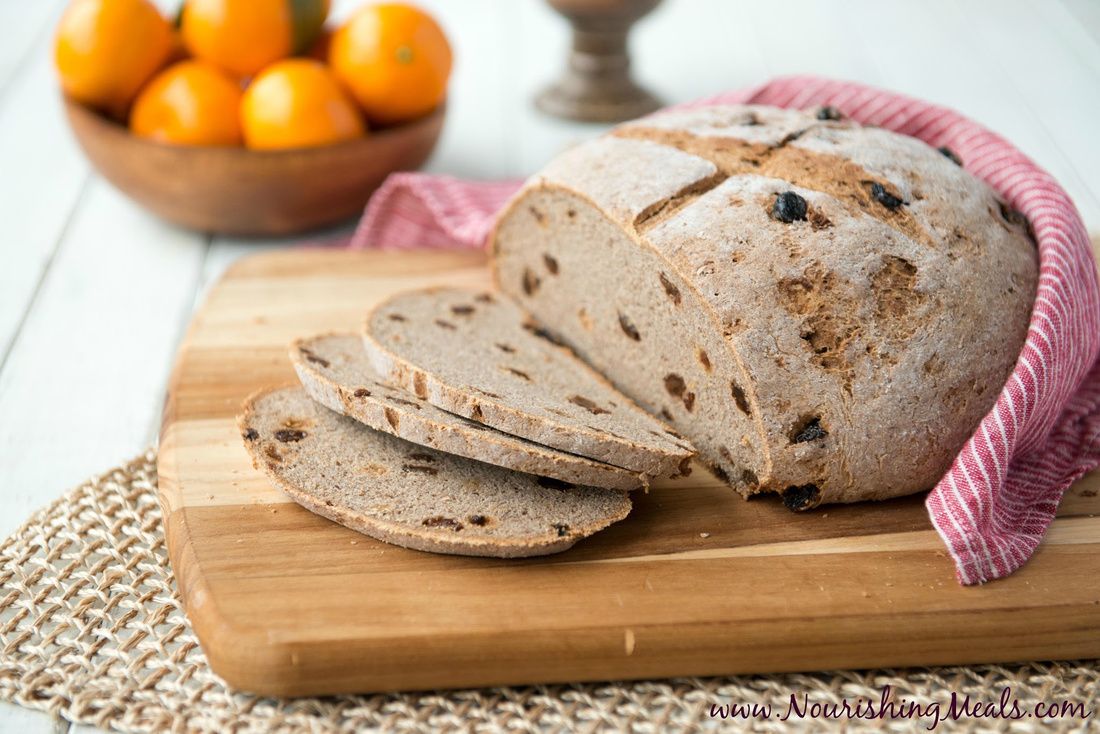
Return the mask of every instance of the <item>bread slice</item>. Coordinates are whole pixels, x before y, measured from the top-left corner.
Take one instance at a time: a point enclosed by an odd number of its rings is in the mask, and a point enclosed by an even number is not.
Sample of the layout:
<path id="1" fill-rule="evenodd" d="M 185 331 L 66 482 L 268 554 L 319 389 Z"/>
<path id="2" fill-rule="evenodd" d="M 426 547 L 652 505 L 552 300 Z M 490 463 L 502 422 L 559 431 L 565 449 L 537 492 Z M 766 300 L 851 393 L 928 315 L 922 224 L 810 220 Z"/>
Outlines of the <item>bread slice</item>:
<path id="1" fill-rule="evenodd" d="M 303 507 L 366 535 L 406 548 L 450 554 L 495 557 L 526 557 L 559 552 L 628 515 L 632 504 L 626 493 L 564 483 L 510 471 L 423 447 L 366 427 L 317 404 L 299 387 L 261 391 L 248 399 L 238 420 L 244 443 L 257 468 L 263 470 L 282 491 Z"/>
<path id="2" fill-rule="evenodd" d="M 608 464 L 554 449 L 505 433 L 440 409 L 408 392 L 383 383 L 368 361 L 359 334 L 330 334 L 297 340 L 291 347 L 290 356 L 299 378 L 310 397 L 326 407 L 374 428 L 414 443 L 506 468 L 556 479 L 566 482 L 622 490 L 637 489 L 645 484 L 643 475 Z"/>
<path id="3" fill-rule="evenodd" d="M 694 450 L 678 433 L 643 411 L 565 348 L 543 337 L 514 302 L 493 295 L 454 288 L 431 288 L 397 294 L 377 306 L 367 317 L 364 333 L 365 348 L 378 374 L 442 409 L 541 444 L 656 477 L 672 475 L 685 470 Z"/>

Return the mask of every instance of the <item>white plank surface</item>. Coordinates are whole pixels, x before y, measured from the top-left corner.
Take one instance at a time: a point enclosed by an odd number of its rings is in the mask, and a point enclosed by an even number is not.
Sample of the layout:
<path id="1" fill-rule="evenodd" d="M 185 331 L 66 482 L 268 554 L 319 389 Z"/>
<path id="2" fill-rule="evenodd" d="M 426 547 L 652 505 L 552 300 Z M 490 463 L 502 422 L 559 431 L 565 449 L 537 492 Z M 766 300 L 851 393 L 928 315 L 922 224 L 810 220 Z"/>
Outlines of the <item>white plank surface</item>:
<path id="1" fill-rule="evenodd" d="M 5 88 L 20 69 L 39 54 L 34 53 L 44 47 L 45 36 L 50 32 L 53 19 L 63 4 L 62 0 L 39 0 L 30 3 L 8 0 L 0 4 L 0 26 L 4 31 L 3 37 L 5 42 L 0 48 L 0 94 L 4 93 Z"/>
<path id="2" fill-rule="evenodd" d="M 87 476 L 141 451 L 154 438 L 168 368 L 190 311 L 229 264 L 247 253 L 296 244 L 297 240 L 241 241 L 181 231 L 153 219 L 92 174 L 65 129 L 50 60 L 52 27 L 64 0 L 0 0 L 0 389 L 0 533 L 12 531 L 28 513 Z M 682 101 L 789 73 L 820 73 L 889 87 L 957 108 L 1008 137 L 1062 181 L 1092 226 L 1100 226 L 1100 148 L 1095 131 L 1100 115 L 1100 0 L 786 0 L 780 5 L 743 0 L 667 0 L 636 31 L 632 40 L 638 77 L 669 103 Z M 532 107 L 531 96 L 561 70 L 569 38 L 564 24 L 539 0 L 421 0 L 447 27 L 457 53 L 446 130 L 427 170 L 480 179 L 526 176 L 563 147 L 597 133 L 601 127 L 545 118 Z M 63 732 L 65 723 L 0 704 L 0 732 Z M 356 2 L 339 2 L 334 15 L 344 15 Z"/>
<path id="3" fill-rule="evenodd" d="M 0 93 L 0 228 L 3 236 L 3 264 L 0 268 L 0 366 L 4 360 L 63 233 L 88 176 L 88 168 L 70 137 L 63 116 L 50 57 L 43 48 L 36 48 L 34 54 L 20 67 L 21 71 Z M 53 22 L 52 14 L 41 20 Z"/>
<path id="4" fill-rule="evenodd" d="M 1074 18 L 1078 27 L 1084 32 L 1090 35 L 1096 42 L 1100 43 L 1100 3 L 1095 0 L 1063 0 L 1059 5 L 1063 6 Z"/>
<path id="5" fill-rule="evenodd" d="M 166 227 L 150 216 L 135 211 L 132 204 L 97 178 L 80 202 L 0 376 L 0 461 L 6 491 L 0 496 L 0 533 L 11 533 L 31 507 L 154 440 L 166 374 L 192 305 L 205 249 L 205 236 Z"/>
<path id="6" fill-rule="evenodd" d="M 0 734 L 66 734 L 66 732 L 73 734 L 70 726 L 63 719 L 54 719 L 40 713 L 19 707 L 10 703 L 0 702 Z"/>

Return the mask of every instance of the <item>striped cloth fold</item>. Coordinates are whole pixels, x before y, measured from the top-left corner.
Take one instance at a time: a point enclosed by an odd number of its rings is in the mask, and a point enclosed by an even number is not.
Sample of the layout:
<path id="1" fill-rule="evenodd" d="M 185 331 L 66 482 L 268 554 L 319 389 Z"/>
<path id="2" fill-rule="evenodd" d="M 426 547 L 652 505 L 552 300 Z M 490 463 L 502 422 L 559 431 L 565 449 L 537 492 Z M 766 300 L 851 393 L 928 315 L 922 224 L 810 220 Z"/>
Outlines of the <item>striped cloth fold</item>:
<path id="1" fill-rule="evenodd" d="M 862 84 L 802 76 L 777 79 L 761 86 L 725 93 L 685 105 L 753 103 L 798 109 L 829 104 L 855 120 L 918 138 L 935 147 L 948 146 L 962 158 L 967 169 L 988 183 L 1032 224 L 1039 247 L 1041 273 L 1027 337 L 1014 369 L 997 400 L 925 501 L 932 522 L 953 557 L 961 584 L 981 583 L 1011 574 L 1033 554 L 1055 514 L 1065 488 L 1100 463 L 1100 299 L 1096 265 L 1084 224 L 1069 197 L 1053 178 L 1004 139 L 952 110 Z M 350 244 L 351 248 L 483 247 L 495 213 L 520 184 L 515 181 L 474 183 L 441 176 L 407 173 L 392 175 L 374 196 Z"/>

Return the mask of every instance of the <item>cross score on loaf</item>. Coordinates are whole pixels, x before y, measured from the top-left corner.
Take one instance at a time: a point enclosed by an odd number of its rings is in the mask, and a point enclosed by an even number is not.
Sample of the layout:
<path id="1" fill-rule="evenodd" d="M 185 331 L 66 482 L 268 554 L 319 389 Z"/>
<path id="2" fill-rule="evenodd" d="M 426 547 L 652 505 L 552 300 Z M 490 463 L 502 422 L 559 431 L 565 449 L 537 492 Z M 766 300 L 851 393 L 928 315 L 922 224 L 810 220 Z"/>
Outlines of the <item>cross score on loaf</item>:
<path id="1" fill-rule="evenodd" d="M 1000 390 L 1023 344 L 1037 281 L 1037 254 L 1025 221 L 963 167 L 950 151 L 938 151 L 912 138 L 838 119 L 835 111 L 801 112 L 761 107 L 729 106 L 672 111 L 618 127 L 611 134 L 568 150 L 529 181 L 502 214 L 491 237 L 497 283 L 549 331 L 641 405 L 671 423 L 692 442 L 705 462 L 743 494 L 778 492 L 792 509 L 902 495 L 929 488 L 939 479 Z"/>

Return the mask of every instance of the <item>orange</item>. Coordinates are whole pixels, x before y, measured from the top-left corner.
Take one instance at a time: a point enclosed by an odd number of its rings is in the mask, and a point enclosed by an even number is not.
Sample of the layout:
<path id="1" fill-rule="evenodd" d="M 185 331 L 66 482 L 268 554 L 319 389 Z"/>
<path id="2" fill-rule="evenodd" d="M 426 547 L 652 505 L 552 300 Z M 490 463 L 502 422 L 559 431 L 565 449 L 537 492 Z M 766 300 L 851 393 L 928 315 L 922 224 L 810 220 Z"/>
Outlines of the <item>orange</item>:
<path id="1" fill-rule="evenodd" d="M 273 62 L 308 50 L 321 30 L 329 9 L 329 0 L 186 0 L 181 13 L 180 27 L 184 42 L 193 56 L 216 64 L 242 78 L 254 75 Z"/>
<path id="2" fill-rule="evenodd" d="M 134 134 L 163 142 L 184 145 L 241 145 L 242 139 L 239 110 L 242 93 L 237 82 L 215 66 L 202 61 L 186 60 L 175 64 L 155 76 L 139 95 L 131 113 L 130 126 Z"/>
<path id="3" fill-rule="evenodd" d="M 366 5 L 357 11 L 336 32 L 331 42 L 329 61 L 337 76 L 351 92 L 369 119 L 386 124 L 406 121 L 426 114 L 443 101 L 452 64 L 451 48 L 443 31 L 430 15 L 412 6 L 396 3 Z"/>
<path id="4" fill-rule="evenodd" d="M 66 9 L 60 20 L 55 37 L 54 58 L 63 89 L 70 97 L 84 104 L 105 110 L 121 118 L 141 87 L 165 62 L 172 48 L 172 31 L 168 22 L 148 0 L 74 0 Z"/>
<path id="5" fill-rule="evenodd" d="M 250 148 L 266 150 L 320 146 L 360 137 L 365 134 L 365 126 L 355 105 L 325 65 L 315 60 L 300 58 L 277 62 L 263 71 L 245 91 L 240 110 L 246 145 Z"/>

